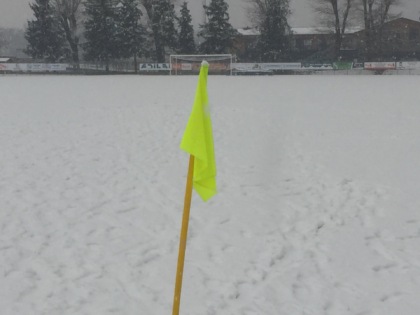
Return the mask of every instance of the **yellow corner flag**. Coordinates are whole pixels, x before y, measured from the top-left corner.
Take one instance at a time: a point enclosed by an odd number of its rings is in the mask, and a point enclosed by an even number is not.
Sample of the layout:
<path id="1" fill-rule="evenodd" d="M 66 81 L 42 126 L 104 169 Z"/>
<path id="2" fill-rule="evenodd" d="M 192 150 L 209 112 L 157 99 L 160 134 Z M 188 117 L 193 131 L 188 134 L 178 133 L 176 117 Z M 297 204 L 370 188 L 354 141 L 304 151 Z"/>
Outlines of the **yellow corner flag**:
<path id="1" fill-rule="evenodd" d="M 194 104 L 180 146 L 183 150 L 191 154 L 195 160 L 194 164 L 193 187 L 203 200 L 206 201 L 216 194 L 216 165 L 215 160 L 212 127 L 209 108 L 207 90 L 207 79 L 209 64 L 204 60 L 201 65 L 198 83 L 196 91 Z"/>

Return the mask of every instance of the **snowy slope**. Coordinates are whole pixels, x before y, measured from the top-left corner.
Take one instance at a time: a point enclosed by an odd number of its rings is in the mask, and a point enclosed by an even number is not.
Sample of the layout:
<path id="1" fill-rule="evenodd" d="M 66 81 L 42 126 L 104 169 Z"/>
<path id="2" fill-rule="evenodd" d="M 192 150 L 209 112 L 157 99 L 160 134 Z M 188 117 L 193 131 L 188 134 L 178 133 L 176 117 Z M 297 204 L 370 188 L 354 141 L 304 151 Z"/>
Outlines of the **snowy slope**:
<path id="1" fill-rule="evenodd" d="M 193 199 L 181 307 L 181 314 L 253 315 L 336 315 L 418 315 L 420 311 L 420 152 L 420 110 L 418 92 L 420 76 L 312 76 L 238 77 L 210 76 L 208 80 L 218 168 L 219 195 L 205 204 L 195 194 Z M 110 76 L 104 77 L 0 76 L 0 270 L 0 309 L 2 315 L 145 314 L 171 314 L 176 263 L 188 156 L 177 148 L 193 102 L 196 77 L 170 77 Z"/>

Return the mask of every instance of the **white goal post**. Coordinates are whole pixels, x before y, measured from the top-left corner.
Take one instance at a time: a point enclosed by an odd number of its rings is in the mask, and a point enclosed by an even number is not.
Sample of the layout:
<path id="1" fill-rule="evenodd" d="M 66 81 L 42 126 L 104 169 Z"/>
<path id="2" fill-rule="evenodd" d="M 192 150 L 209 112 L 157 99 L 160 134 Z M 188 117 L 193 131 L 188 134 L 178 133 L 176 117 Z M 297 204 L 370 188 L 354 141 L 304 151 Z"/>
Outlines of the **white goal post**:
<path id="1" fill-rule="evenodd" d="M 194 74 L 198 74 L 200 69 L 201 63 L 205 59 L 209 64 L 209 74 L 223 74 L 232 75 L 232 65 L 233 59 L 232 54 L 211 54 L 209 55 L 170 55 L 170 63 L 171 75 Z"/>

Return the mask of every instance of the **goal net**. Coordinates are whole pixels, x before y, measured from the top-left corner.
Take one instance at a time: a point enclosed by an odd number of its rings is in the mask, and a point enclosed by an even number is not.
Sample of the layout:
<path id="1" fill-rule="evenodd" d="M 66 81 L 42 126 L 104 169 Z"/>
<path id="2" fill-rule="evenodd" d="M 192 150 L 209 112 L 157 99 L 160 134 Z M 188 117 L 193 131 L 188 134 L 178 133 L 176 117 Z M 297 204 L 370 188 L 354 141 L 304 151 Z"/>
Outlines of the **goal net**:
<path id="1" fill-rule="evenodd" d="M 172 75 L 195 74 L 199 73 L 201 62 L 205 59 L 209 64 L 209 74 L 221 74 L 232 75 L 232 54 L 215 54 L 213 55 L 170 55 L 170 67 Z"/>

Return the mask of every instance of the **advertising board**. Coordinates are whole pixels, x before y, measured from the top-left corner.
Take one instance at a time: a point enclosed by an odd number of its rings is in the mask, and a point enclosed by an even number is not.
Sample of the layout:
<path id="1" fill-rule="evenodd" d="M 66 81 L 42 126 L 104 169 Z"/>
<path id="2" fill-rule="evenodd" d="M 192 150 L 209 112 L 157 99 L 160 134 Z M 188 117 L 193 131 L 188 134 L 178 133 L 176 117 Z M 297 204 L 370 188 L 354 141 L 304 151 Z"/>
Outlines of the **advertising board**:
<path id="1" fill-rule="evenodd" d="M 319 64 L 313 63 L 315 64 L 304 64 L 302 65 L 302 69 L 319 70 L 333 70 L 333 65 L 331 64 Z"/>
<path id="2" fill-rule="evenodd" d="M 170 68 L 170 64 L 168 63 L 142 63 L 140 64 L 139 65 L 139 70 L 142 71 L 167 71 L 171 70 Z"/>
<path id="3" fill-rule="evenodd" d="M 420 62 L 413 61 L 411 62 L 397 62 L 396 65 L 396 69 L 401 70 L 411 70 L 420 69 Z"/>
<path id="4" fill-rule="evenodd" d="M 364 69 L 367 70 L 394 70 L 396 66 L 395 63 L 396 62 L 365 62 L 364 65 Z"/>
<path id="5" fill-rule="evenodd" d="M 333 65 L 334 70 L 351 70 L 353 67 L 353 63 L 351 62 L 334 62 Z"/>
<path id="6" fill-rule="evenodd" d="M 190 63 L 181 63 L 181 70 L 184 71 L 191 71 L 192 69 L 192 64 Z"/>
<path id="7" fill-rule="evenodd" d="M 301 68 L 301 63 L 233 63 L 232 65 L 232 69 L 237 72 L 252 73 L 263 73 L 265 72 L 270 73 L 275 71 L 296 70 L 300 70 Z"/>
<path id="8" fill-rule="evenodd" d="M 300 70 L 302 66 L 301 63 L 262 63 L 261 65 L 262 69 L 273 70 L 273 71 L 278 70 Z"/>

